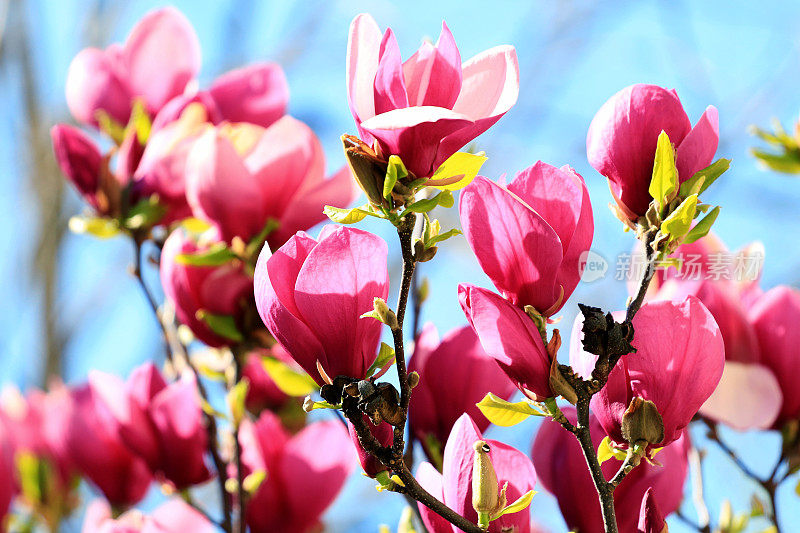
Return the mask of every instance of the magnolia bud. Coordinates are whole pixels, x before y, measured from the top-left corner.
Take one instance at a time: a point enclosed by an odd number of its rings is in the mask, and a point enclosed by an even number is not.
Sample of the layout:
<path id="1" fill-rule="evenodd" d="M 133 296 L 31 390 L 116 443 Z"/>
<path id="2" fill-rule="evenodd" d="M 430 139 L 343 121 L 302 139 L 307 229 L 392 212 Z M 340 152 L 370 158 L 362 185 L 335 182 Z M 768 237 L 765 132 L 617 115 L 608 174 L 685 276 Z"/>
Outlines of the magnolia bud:
<path id="1" fill-rule="evenodd" d="M 375 312 L 380 321 L 387 325 L 392 329 L 398 328 L 398 322 L 395 313 L 390 309 L 385 301 L 381 298 L 375 297 L 373 303 Z"/>
<path id="2" fill-rule="evenodd" d="M 408 374 L 407 378 L 407 382 L 410 388 L 412 389 L 416 387 L 419 383 L 420 377 L 418 373 L 419 372 L 413 371 Z"/>
<path id="3" fill-rule="evenodd" d="M 355 136 L 343 134 L 342 139 L 347 161 L 353 175 L 360 187 L 365 193 L 370 203 L 377 206 L 392 207 L 383 196 L 383 187 L 388 162 L 382 160 L 368 145 Z"/>
<path id="4" fill-rule="evenodd" d="M 506 485 L 500 491 L 497 477 L 489 455 L 491 448 L 485 441 L 476 441 L 473 446 L 475 452 L 472 473 L 472 504 L 479 517 L 478 526 L 486 530 L 489 524 L 490 515 L 504 508 L 506 504 Z"/>
<path id="5" fill-rule="evenodd" d="M 642 441 L 652 444 L 658 444 L 664 440 L 665 432 L 663 420 L 654 403 L 636 396 L 631 401 L 623 416 L 621 428 L 622 434 L 626 441 L 633 445 Z"/>

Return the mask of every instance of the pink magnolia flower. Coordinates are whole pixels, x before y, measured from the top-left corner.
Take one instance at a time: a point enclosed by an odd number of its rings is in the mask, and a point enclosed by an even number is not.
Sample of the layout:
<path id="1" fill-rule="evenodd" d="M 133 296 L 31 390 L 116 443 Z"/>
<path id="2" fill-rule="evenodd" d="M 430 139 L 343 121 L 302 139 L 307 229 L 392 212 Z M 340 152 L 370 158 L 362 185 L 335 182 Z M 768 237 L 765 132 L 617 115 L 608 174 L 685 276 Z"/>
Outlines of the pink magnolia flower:
<path id="1" fill-rule="evenodd" d="M 489 455 L 496 473 L 500 488 L 508 481 L 506 497 L 509 503 L 516 501 L 522 495 L 533 489 L 536 481 L 536 473 L 530 459 L 523 453 L 501 442 L 483 438 L 477 426 L 468 415 L 464 414 L 456 422 L 448 438 L 444 451 L 443 470 L 441 474 L 430 463 L 424 462 L 419 466 L 416 476 L 421 485 L 434 496 L 452 509 L 472 522 L 477 523 L 477 514 L 472 505 L 472 471 L 474 459 L 474 443 L 483 439 L 490 447 Z M 530 509 L 527 508 L 521 511 L 505 515 L 491 522 L 488 531 L 492 533 L 531 533 Z M 430 533 L 457 533 L 459 530 L 423 505 L 418 504 L 423 521 Z"/>
<path id="2" fill-rule="evenodd" d="M 489 392 L 508 400 L 517 388 L 491 357 L 485 353 L 472 327 L 466 326 L 452 330 L 440 342 L 435 326 L 427 324 L 420 335 L 409 363 L 409 371 L 417 371 L 421 378 L 414 390 L 414 401 L 410 403 L 409 420 L 411 431 L 427 451 L 431 437 L 438 447 L 443 447 L 454 424 L 462 414 L 468 414 L 481 432 L 490 425 L 476 405 Z"/>
<path id="3" fill-rule="evenodd" d="M 178 320 L 189 327 L 196 337 L 209 346 L 216 347 L 229 345 L 231 341 L 213 332 L 198 314 L 204 312 L 216 315 L 225 315 L 240 319 L 244 309 L 243 302 L 249 301 L 252 288 L 252 279 L 245 273 L 242 263 L 234 261 L 218 266 L 199 266 L 184 264 L 177 258 L 183 254 L 194 254 L 207 249 L 219 241 L 215 230 L 211 230 L 196 238 L 178 227 L 165 241 L 161 256 L 160 267 L 160 278 L 166 297 L 173 302 Z"/>
<path id="4" fill-rule="evenodd" d="M 317 241 L 301 231 L 272 254 L 266 246 L 262 251 L 255 270 L 255 298 L 260 316 L 270 332 L 300 366 L 320 384 L 324 383 L 316 367 L 319 363 L 331 378 L 341 375 L 362 379 L 375 358 L 382 324 L 376 320 L 359 317 L 373 309 L 373 298 L 386 298 L 388 293 L 387 245 L 381 238 L 362 230 L 330 225 L 324 227 Z"/>
<path id="5" fill-rule="evenodd" d="M 365 13 L 354 18 L 350 28 L 347 57 L 347 86 L 350 108 L 362 139 L 371 145 L 375 142 L 383 156 L 399 155 L 409 170 L 418 177 L 429 177 L 446 159 L 490 127 L 516 103 L 519 90 L 519 76 L 516 52 L 512 46 L 499 46 L 485 51 L 462 64 L 460 54 L 450 31 L 444 23 L 436 46 L 426 42 L 406 62 L 401 62 L 400 51 L 391 28 L 382 35 L 374 19 Z"/>
<path id="6" fill-rule="evenodd" d="M 104 405 L 103 415 L 109 415 L 104 421 L 109 429 L 117 432 L 124 443 L 132 452 L 143 459 L 156 476 L 170 482 L 179 490 L 201 483 L 209 479 L 211 475 L 206 465 L 207 438 L 200 402 L 194 377 L 188 373 L 169 385 L 155 366 L 150 362 L 135 369 L 126 382 L 116 376 L 97 371 L 90 372 L 89 381 L 92 391 Z"/>
<path id="7" fill-rule="evenodd" d="M 213 533 L 217 528 L 199 512 L 178 498 L 173 498 L 162 504 L 148 515 L 134 509 L 126 512 L 117 518 L 113 518 L 111 509 L 105 501 L 95 500 L 88 505 L 82 528 L 82 533 Z"/>
<path id="8" fill-rule="evenodd" d="M 716 388 L 722 374 L 724 362 L 724 344 L 718 327 L 712 315 L 696 297 L 690 296 L 682 301 L 659 301 L 644 304 L 633 320 L 634 334 L 633 345 L 637 351 L 622 357 L 610 374 L 606 386 L 592 398 L 592 409 L 611 440 L 620 445 L 627 445 L 621 431 L 622 417 L 635 396 L 653 402 L 662 418 L 664 426 L 664 440 L 650 445 L 664 446 L 678 439 L 686 426 Z"/>
<path id="9" fill-rule="evenodd" d="M 378 473 L 387 470 L 375 457 L 365 450 L 361 444 L 357 433 L 354 426 L 348 422 L 348 430 L 350 438 L 356 450 L 360 464 L 365 474 L 370 477 L 376 477 Z M 391 446 L 393 441 L 394 431 L 392 426 L 383 420 L 378 426 L 372 424 L 368 417 L 364 415 L 363 420 L 372 434 L 382 446 L 386 447 Z"/>
<path id="10" fill-rule="evenodd" d="M 536 472 L 543 486 L 556 497 L 561 513 L 569 528 L 584 533 L 600 533 L 604 531 L 601 509 L 589 471 L 577 440 L 558 423 L 547 418 L 539 428 L 531 452 Z M 615 491 L 615 509 L 620 533 L 636 533 L 640 514 L 640 505 L 645 494 L 650 488 L 653 499 L 667 515 L 678 509 L 682 499 L 684 483 L 687 475 L 687 453 L 689 446 L 688 435 L 684 434 L 657 454 L 657 459 L 663 467 L 651 465 L 644 461 L 625 478 Z M 595 416 L 590 415 L 590 428 L 595 448 L 599 446 L 605 431 Z M 621 465 L 621 461 L 611 458 L 604 462 L 601 468 L 606 479 L 611 479 Z M 563 409 L 565 415 L 575 424 L 576 420 L 576 410 L 571 406 Z"/>
<path id="11" fill-rule="evenodd" d="M 64 435 L 63 446 L 77 470 L 92 482 L 112 505 L 125 506 L 134 504 L 143 498 L 151 483 L 152 477 L 145 461 L 132 453 L 125 444 L 118 432 L 106 423 L 110 416 L 105 404 L 88 384 L 59 392 L 61 401 L 56 405 L 63 410 L 63 415 L 55 418 L 54 423 L 60 427 L 54 429 Z"/>
<path id="12" fill-rule="evenodd" d="M 755 242 L 736 252 L 730 252 L 714 234 L 687 245 L 681 245 L 673 255 L 683 260 L 684 264 L 679 273 L 675 269 L 659 270 L 651 285 L 650 299 L 662 299 L 681 300 L 690 295 L 696 296 L 711 313 L 718 325 L 724 342 L 726 362 L 719 384 L 700 411 L 703 415 L 740 430 L 756 428 L 763 429 L 771 427 L 778 415 L 782 404 L 782 395 L 779 383 L 771 370 L 761 362 L 761 354 L 754 328 L 747 318 L 747 303 L 759 293 L 758 282 L 763 255 L 763 246 Z"/>
<path id="13" fill-rule="evenodd" d="M 355 465 L 355 459 L 347 433 L 337 422 L 332 421 L 312 423 L 293 436 L 288 435 L 275 414 L 265 410 L 256 422 L 243 421 L 239 435 L 242 448 L 242 458 L 246 475 L 256 471 L 266 471 L 266 478 L 248 503 L 247 510 L 247 523 L 252 533 L 306 533 L 318 526 L 321 515 L 337 496 Z"/>
<path id="14" fill-rule="evenodd" d="M 717 322 L 724 342 L 726 359 L 722 376 L 715 391 L 703 405 L 700 412 L 706 416 L 740 430 L 755 428 L 766 429 L 772 426 L 781 410 L 782 398 L 781 387 L 772 370 L 762 362 L 762 357 L 754 327 L 747 319 L 746 310 L 741 301 L 741 293 L 732 281 L 707 279 L 696 281 L 684 281 L 677 279 L 670 279 L 661 286 L 655 298 L 679 300 L 691 295 L 696 296 L 706 307 Z"/>
<path id="15" fill-rule="evenodd" d="M 800 292 L 787 286 L 778 286 L 766 292 L 754 302 L 747 315 L 754 327 L 761 350 L 761 363 L 768 367 L 776 376 L 783 395 L 783 400 L 779 415 L 774 424 L 776 429 L 781 427 L 785 422 L 800 418 L 800 391 L 797 386 L 796 377 L 800 371 L 800 357 L 798 357 L 798 346 L 800 346 L 800 330 L 797 326 L 800 319 Z"/>
<path id="16" fill-rule="evenodd" d="M 151 116 L 155 115 L 169 100 L 182 93 L 189 83 L 193 81 L 200 68 L 200 48 L 198 40 L 188 20 L 175 8 L 164 8 L 147 13 L 134 27 L 123 45 L 113 44 L 104 50 L 89 48 L 82 50 L 73 60 L 69 68 L 66 84 L 67 103 L 73 115 L 78 121 L 88 124 L 97 125 L 99 111 L 103 111 L 120 124 L 127 124 L 134 99 L 141 98 Z"/>
<path id="17" fill-rule="evenodd" d="M 269 220 L 279 223 L 277 229 L 269 235 L 268 242 L 273 249 L 281 245 L 297 231 L 307 229 L 325 219 L 323 208 L 325 204 L 347 205 L 355 198 L 356 190 L 348 168 L 344 167 L 327 180 L 324 174 L 324 154 L 319 140 L 305 124 L 287 115 L 266 129 L 251 125 L 225 125 L 207 130 L 193 144 L 186 169 L 187 199 L 195 215 L 216 226 L 225 241 L 239 236 L 246 242 L 260 233 Z"/>
<path id="18" fill-rule="evenodd" d="M 581 176 L 567 165 L 559 169 L 540 161 L 521 172 L 506 187 L 479 176 L 461 193 L 459 211 L 464 234 L 483 269 L 503 296 L 520 308 L 530 304 L 541 314 L 549 316 L 558 311 L 574 290 L 580 278 L 579 260 L 582 253 L 590 248 L 594 229 L 592 211 L 587 189 Z"/>
<path id="19" fill-rule="evenodd" d="M 551 361 L 541 335 L 535 324 L 525 312 L 491 291 L 468 284 L 460 284 L 458 290 L 461 307 L 478 337 L 485 352 L 494 359 L 500 367 L 518 388 L 529 397 L 542 399 L 554 396 L 549 383 Z"/>
<path id="20" fill-rule="evenodd" d="M 718 114 L 716 108 L 709 106 L 693 128 L 676 92 L 653 85 L 637 84 L 623 89 L 610 98 L 599 110 L 592 121 L 587 136 L 587 154 L 589 162 L 597 171 L 608 179 L 612 194 L 621 210 L 632 220 L 644 215 L 652 199 L 649 192 L 657 140 L 661 131 L 665 131 L 675 148 L 676 161 L 680 182 L 684 181 L 712 163 L 719 141 Z"/>

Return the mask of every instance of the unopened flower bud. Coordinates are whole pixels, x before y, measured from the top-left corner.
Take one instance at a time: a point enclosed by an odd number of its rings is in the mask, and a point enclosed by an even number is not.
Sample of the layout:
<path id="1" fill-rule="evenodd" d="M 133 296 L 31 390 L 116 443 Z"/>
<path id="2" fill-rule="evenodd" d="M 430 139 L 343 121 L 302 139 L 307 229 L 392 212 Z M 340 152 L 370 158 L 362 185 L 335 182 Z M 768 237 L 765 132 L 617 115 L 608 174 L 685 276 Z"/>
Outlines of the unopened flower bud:
<path id="1" fill-rule="evenodd" d="M 488 527 L 490 515 L 506 506 L 506 485 L 500 490 L 497 476 L 489 455 L 491 448 L 485 441 L 476 441 L 473 446 L 474 452 L 474 457 L 472 473 L 472 504 L 479 517 L 478 526 L 484 529 Z"/>
<path id="2" fill-rule="evenodd" d="M 365 193 L 370 203 L 377 206 L 392 207 L 383 196 L 383 187 L 388 162 L 382 160 L 368 145 L 355 136 L 349 135 L 343 135 L 342 137 L 346 158 L 353 175 L 359 186 Z"/>
<path id="3" fill-rule="evenodd" d="M 632 445 L 643 441 L 652 444 L 659 444 L 664 440 L 665 432 L 663 420 L 655 404 L 651 401 L 643 399 L 639 397 L 635 397 L 631 401 L 622 419 L 621 431 L 624 438 Z"/>
<path id="4" fill-rule="evenodd" d="M 422 241 L 416 241 L 414 248 L 414 252 L 415 258 L 417 262 L 426 262 L 432 260 L 435 256 L 438 250 L 437 246 L 433 246 L 426 248 Z"/>
<path id="5" fill-rule="evenodd" d="M 416 387 L 419 383 L 420 378 L 419 374 L 415 371 L 413 371 L 408 374 L 407 378 L 407 382 L 410 388 L 412 389 Z"/>
<path id="6" fill-rule="evenodd" d="M 392 329 L 398 328 L 398 322 L 395 313 L 390 309 L 385 301 L 381 298 L 375 297 L 373 303 L 375 312 L 380 321 L 387 325 Z"/>

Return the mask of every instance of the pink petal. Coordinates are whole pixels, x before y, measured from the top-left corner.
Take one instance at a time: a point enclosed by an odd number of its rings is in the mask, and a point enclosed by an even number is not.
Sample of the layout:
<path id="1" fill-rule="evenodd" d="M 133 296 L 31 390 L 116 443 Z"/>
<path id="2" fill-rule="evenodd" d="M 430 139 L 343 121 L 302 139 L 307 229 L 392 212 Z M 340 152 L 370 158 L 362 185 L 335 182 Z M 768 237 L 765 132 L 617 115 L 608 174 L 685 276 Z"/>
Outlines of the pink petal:
<path id="1" fill-rule="evenodd" d="M 774 374 L 766 367 L 759 364 L 750 364 L 731 361 L 726 361 L 721 379 L 715 391 L 703 405 L 700 410 L 703 415 L 723 423 L 735 429 L 742 431 L 753 429 L 770 429 L 780 413 L 783 399 L 779 383 Z"/>
<path id="2" fill-rule="evenodd" d="M 666 523 L 653 494 L 653 489 L 649 488 L 642 500 L 641 508 L 639 518 L 637 533 L 664 533 Z"/>
<path id="3" fill-rule="evenodd" d="M 505 45 L 495 47 L 478 54 L 464 63 L 462 67 L 462 82 L 461 91 L 452 109 L 472 120 L 473 124 L 449 135 L 442 142 L 434 167 L 437 167 L 451 155 L 473 140 L 497 122 L 517 101 L 519 90 L 519 67 L 515 47 Z"/>
<path id="4" fill-rule="evenodd" d="M 356 462 L 347 433 L 338 422 L 334 421 L 311 423 L 291 439 L 287 444 L 277 473 L 283 481 L 287 500 L 287 512 L 293 519 L 294 528 L 286 528 L 290 531 L 304 531 L 311 525 L 315 523 L 340 492 L 346 480 L 355 467 Z"/>
<path id="5" fill-rule="evenodd" d="M 361 127 L 377 139 L 384 156 L 399 155 L 408 169 L 418 177 L 429 177 L 439 165 L 434 166 L 435 161 L 444 161 L 451 153 L 444 157 L 440 157 L 440 142 L 449 135 L 472 124 L 471 120 L 464 115 L 443 108 L 428 106 L 418 106 L 392 110 L 375 116 L 361 123 Z"/>
<path id="6" fill-rule="evenodd" d="M 147 527 L 153 527 L 152 533 L 184 533 L 188 532 L 197 533 L 212 533 L 217 528 L 200 513 L 178 498 L 172 498 L 158 507 L 151 513 L 149 517 L 152 524 L 148 524 L 142 533 L 147 533 Z"/>
<path id="7" fill-rule="evenodd" d="M 374 99 L 375 105 L 375 114 L 381 114 L 396 109 L 408 107 L 408 98 L 406 92 L 400 53 L 396 39 L 391 29 L 387 29 L 381 42 L 375 81 Z"/>
<path id="8" fill-rule="evenodd" d="M 349 422 L 347 426 L 350 439 L 357 454 L 360 465 L 365 475 L 374 478 L 381 472 L 388 470 L 380 461 L 366 450 L 362 445 L 355 427 Z M 392 445 L 394 434 L 393 427 L 385 421 L 381 421 L 377 426 L 373 425 L 365 413 L 361 419 L 366 425 L 370 432 L 382 446 L 387 447 Z"/>
<path id="9" fill-rule="evenodd" d="M 686 136 L 677 148 L 676 153 L 676 162 L 681 182 L 688 180 L 698 171 L 710 165 L 716 152 L 719 140 L 718 112 L 714 106 L 709 106 L 693 128 Z"/>
<path id="10" fill-rule="evenodd" d="M 667 133 L 673 145 L 679 146 L 691 129 L 691 124 L 675 91 L 652 85 L 637 84 L 627 87 L 614 95 L 602 106 L 593 119 L 587 135 L 587 156 L 590 163 L 599 173 L 608 178 L 614 195 L 634 214 L 643 215 L 651 200 L 649 190 L 657 139 L 662 130 Z"/>
<path id="11" fill-rule="evenodd" d="M 451 109 L 455 103 L 461 90 L 461 82 L 462 70 L 460 54 L 453 37 L 447 25 L 443 21 L 441 33 L 436 45 L 424 42 L 417 52 L 403 64 L 403 71 L 409 104 L 413 106 L 435 106 Z"/>
<path id="12" fill-rule="evenodd" d="M 350 108 L 362 138 L 369 143 L 370 139 L 365 138 L 360 126 L 363 121 L 375 116 L 374 85 L 378 67 L 379 49 L 382 38 L 381 32 L 373 18 L 367 14 L 359 14 L 353 21 L 350 26 L 348 38 L 346 72 L 348 99 Z"/>
<path id="13" fill-rule="evenodd" d="M 324 181 L 325 162 L 323 149 L 318 138 L 306 124 L 290 116 L 285 116 L 264 131 L 254 147 L 250 150 L 245 159 L 245 164 L 261 191 L 262 227 L 268 218 L 280 220 L 287 208 L 301 192 L 308 193 L 310 189 Z"/>
<path id="14" fill-rule="evenodd" d="M 475 331 L 485 352 L 496 360 L 500 367 L 519 388 L 526 389 L 542 399 L 553 396 L 549 383 L 550 361 L 540 334 L 533 322 L 525 313 L 491 291 L 462 283 L 459 287 L 459 297 L 462 308 Z"/>
<path id="15" fill-rule="evenodd" d="M 189 82 L 194 79 L 200 69 L 201 62 L 199 41 L 189 21 L 176 9 L 169 7 L 147 13 L 134 27 L 127 39 L 124 48 L 124 59 L 128 72 L 132 95 L 143 97 L 150 112 L 155 115 L 170 99 L 182 93 Z"/>
<path id="16" fill-rule="evenodd" d="M 229 241 L 236 236 L 243 238 L 246 242 L 261 231 L 266 222 L 263 209 L 265 200 L 257 183 L 245 166 L 242 159 L 228 138 L 214 130 L 210 129 L 194 142 L 187 160 L 186 171 L 186 194 L 188 202 L 195 214 L 218 227 L 224 239 Z"/>
<path id="17" fill-rule="evenodd" d="M 317 360 L 324 365 L 328 362 L 321 343 L 306 323 L 296 304 L 294 291 L 296 280 L 304 261 L 317 242 L 303 232 L 299 232 L 271 255 L 268 247 L 264 247 L 259 257 L 254 274 L 255 298 L 257 307 L 262 320 L 270 332 L 281 344 L 296 362 L 320 384 L 324 383 L 316 368 Z"/>
<path id="18" fill-rule="evenodd" d="M 295 288 L 295 302 L 306 323 L 319 339 L 324 339 L 324 346 L 327 358 L 325 369 L 329 376 L 345 375 L 361 379 L 374 359 L 381 331 L 381 323 L 372 319 L 360 319 L 361 315 L 372 310 L 374 297 L 386 298 L 388 293 L 387 246 L 383 239 L 365 231 L 338 226 L 309 253 L 297 277 Z"/>
<path id="19" fill-rule="evenodd" d="M 259 63 L 230 71 L 217 78 L 211 86 L 209 92 L 224 120 L 232 122 L 247 122 L 267 127 L 284 115 L 288 104 L 289 88 L 283 69 L 276 63 Z"/>
<path id="20" fill-rule="evenodd" d="M 296 194 L 285 208 L 277 230 L 269 236 L 268 240 L 271 247 L 278 247 L 297 231 L 307 230 L 326 219 L 323 209 L 327 205 L 338 207 L 347 207 L 352 204 L 359 193 L 359 189 L 347 165 L 326 180 L 308 187 L 304 187 Z"/>
<path id="21" fill-rule="evenodd" d="M 215 125 L 223 121 L 222 116 L 215 102 L 208 91 L 195 91 L 187 91 L 173 98 L 162 107 L 153 119 L 151 130 L 151 135 L 178 120 L 187 107 L 193 103 L 198 103 L 202 105 L 208 117 L 208 121 Z"/>
<path id="22" fill-rule="evenodd" d="M 443 499 L 443 482 L 442 475 L 429 462 L 422 462 L 418 468 L 416 474 L 417 480 L 424 489 L 440 501 Z M 419 502 L 417 505 L 424 524 L 429 533 L 454 533 L 454 528 L 448 521 Z"/>
<path id="23" fill-rule="evenodd" d="M 544 312 L 556 303 L 561 289 L 555 285 L 563 255 L 563 247 L 558 235 L 542 216 L 508 190 L 479 175 L 461 194 L 459 212 L 464 234 L 484 271 L 500 291 L 517 306 L 532 305 L 540 312 Z M 491 225 L 486 220 L 493 220 Z"/>
<path id="24" fill-rule="evenodd" d="M 783 403 L 780 414 L 775 424 L 777 428 L 784 422 L 800 415 L 800 391 L 796 383 L 796 377 L 800 371 L 800 359 L 797 355 L 797 348 L 800 344 L 800 330 L 797 326 L 800 322 L 800 292 L 787 286 L 778 286 L 768 291 L 755 301 L 748 314 L 750 320 L 754 326 L 761 350 L 761 363 L 771 369 L 777 378 L 783 394 Z"/>
<path id="25" fill-rule="evenodd" d="M 97 126 L 97 112 L 101 110 L 106 112 L 110 117 L 123 126 L 127 124 L 131 109 L 130 90 L 115 56 L 105 51 L 94 48 L 86 48 L 77 54 L 70 64 L 66 81 L 66 96 L 67 104 L 75 119 L 82 123 Z"/>

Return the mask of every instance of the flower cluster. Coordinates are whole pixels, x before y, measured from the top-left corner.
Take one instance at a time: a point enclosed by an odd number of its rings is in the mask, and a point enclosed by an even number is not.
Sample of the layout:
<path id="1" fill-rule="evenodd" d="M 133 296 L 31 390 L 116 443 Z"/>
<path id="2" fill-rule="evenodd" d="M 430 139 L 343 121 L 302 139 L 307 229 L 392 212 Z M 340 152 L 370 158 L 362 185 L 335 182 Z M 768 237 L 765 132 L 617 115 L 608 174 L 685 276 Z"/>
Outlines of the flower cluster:
<path id="1" fill-rule="evenodd" d="M 403 62 L 395 34 L 362 13 L 351 23 L 346 60 L 347 95 L 357 134 L 342 137 L 348 166 L 327 175 L 322 144 L 308 125 L 286 114 L 289 90 L 280 65 L 264 62 L 228 72 L 202 90 L 196 79 L 201 63 L 199 42 L 185 16 L 168 7 L 146 14 L 123 43 L 79 52 L 68 69 L 66 99 L 74 118 L 93 134 L 62 123 L 51 130 L 59 168 L 87 202 L 90 212 L 71 221 L 72 228 L 102 237 L 120 235 L 136 245 L 134 274 L 146 293 L 163 333 L 167 357 L 135 368 L 126 379 L 92 370 L 86 382 L 4 395 L 0 416 L 0 515 L 54 529 L 81 506 L 76 480 L 85 479 L 100 496 L 86 507 L 83 532 L 319 532 L 323 516 L 358 463 L 381 491 L 402 493 L 411 503 L 398 531 L 524 533 L 538 531 L 534 498 L 538 484 L 555 496 L 567 526 L 581 532 L 664 533 L 668 516 L 680 508 L 691 455 L 697 455 L 690 432 L 693 419 L 705 424 L 716 439 L 717 422 L 738 429 L 781 429 L 785 441 L 780 461 L 791 474 L 800 459 L 800 395 L 794 381 L 800 366 L 800 291 L 782 286 L 763 292 L 757 277 L 678 276 L 682 256 L 698 256 L 701 273 L 724 247 L 710 230 L 720 210 L 699 197 L 728 167 L 728 159 L 713 161 L 719 144 L 718 112 L 710 105 L 693 128 L 674 89 L 634 84 L 611 97 L 592 119 L 587 138 L 587 161 L 610 183 L 616 217 L 636 235 L 644 269 L 624 310 L 612 314 L 581 303 L 564 361 L 558 315 L 578 288 L 596 231 L 587 182 L 573 167 L 536 162 L 507 181 L 478 175 L 485 153 L 458 152 L 509 113 L 519 95 L 519 69 L 514 47 L 496 46 L 464 62 L 449 27 Z M 456 296 L 467 322 L 440 337 L 433 323 L 417 327 L 429 290 L 416 268 L 435 258 L 439 245 L 461 234 L 495 290 L 462 282 Z M 390 244 L 371 232 L 350 227 L 370 215 L 396 230 L 402 264 L 395 307 L 390 307 Z M 532 416 L 544 417 L 528 454 L 482 434 L 492 425 L 512 426 Z M 142 275 L 142 246 L 153 247 L 165 300 L 160 306 Z M 460 228 L 443 229 L 433 210 L 452 208 L 457 190 Z M 154 485 L 166 499 L 151 513 L 136 509 Z M 776 473 L 761 485 L 775 498 Z M 350 208 L 360 188 L 367 197 L 363 207 Z M 336 223 L 314 231 L 326 216 Z M 415 447 L 428 459 L 414 464 Z M 210 504 L 200 490 L 218 494 Z M 753 245 L 743 255 L 762 253 Z M 394 368 L 397 380 L 383 379 Z"/>

